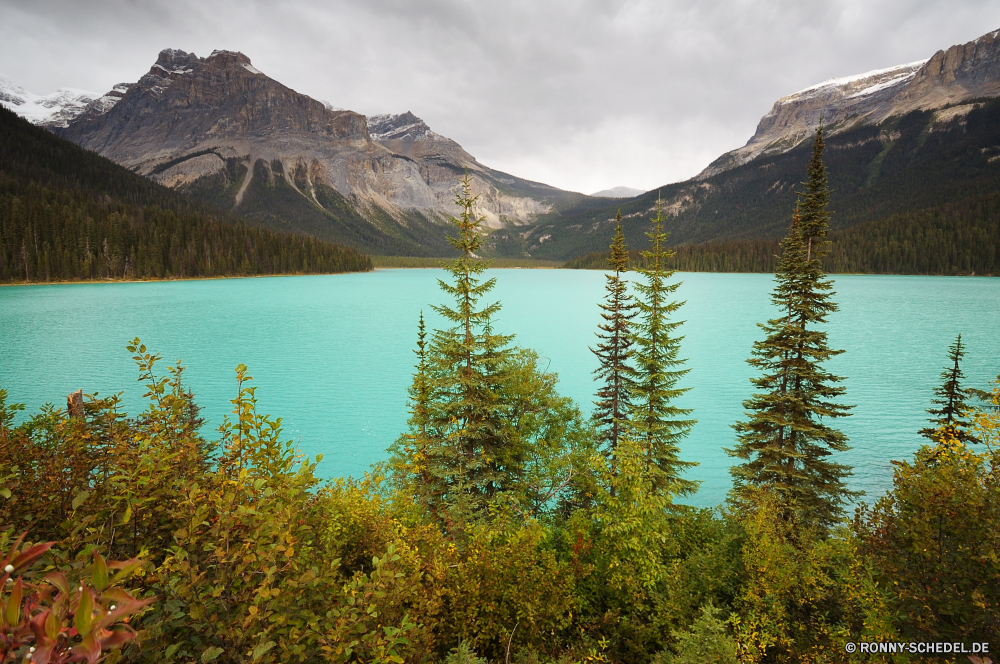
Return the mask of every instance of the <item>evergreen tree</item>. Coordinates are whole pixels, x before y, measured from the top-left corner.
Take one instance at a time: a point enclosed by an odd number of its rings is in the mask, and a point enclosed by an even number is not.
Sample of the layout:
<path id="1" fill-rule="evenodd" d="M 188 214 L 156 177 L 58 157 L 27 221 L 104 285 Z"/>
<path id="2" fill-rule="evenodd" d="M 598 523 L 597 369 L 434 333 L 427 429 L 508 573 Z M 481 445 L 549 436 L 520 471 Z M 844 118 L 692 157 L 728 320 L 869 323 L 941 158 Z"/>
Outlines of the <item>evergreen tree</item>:
<path id="1" fill-rule="evenodd" d="M 621 229 L 621 211 L 617 215 L 617 226 L 608 261 L 615 273 L 606 275 L 606 292 L 605 303 L 600 305 L 603 322 L 599 326 L 597 347 L 590 350 L 599 358 L 600 366 L 594 372 L 603 383 L 598 391 L 593 417 L 598 429 L 599 438 L 614 468 L 617 446 L 629 414 L 632 399 L 631 391 L 634 387 L 634 370 L 628 362 L 632 353 L 632 320 L 637 315 L 636 306 L 628 292 L 627 285 L 622 276 L 628 269 L 628 255 Z"/>
<path id="2" fill-rule="evenodd" d="M 433 457 L 435 437 L 432 433 L 430 410 L 433 400 L 433 393 L 429 371 L 425 321 L 421 310 L 418 325 L 418 336 L 416 353 L 418 360 L 412 383 L 408 390 L 410 413 L 408 421 L 409 432 L 402 435 L 390 446 L 388 468 L 397 481 L 400 490 L 414 499 L 416 504 L 428 511 L 432 518 L 437 518 L 437 508 L 441 498 L 441 485 L 434 480 L 435 463 Z"/>
<path id="3" fill-rule="evenodd" d="M 635 284 L 637 291 L 638 322 L 633 335 L 635 370 L 628 435 L 642 448 L 645 459 L 644 471 L 648 474 L 656 491 L 674 494 L 689 494 L 697 489 L 697 483 L 680 477 L 683 470 L 698 464 L 679 460 L 679 444 L 696 422 L 685 418 L 692 410 L 678 407 L 673 402 L 690 388 L 677 388 L 678 381 L 690 370 L 680 368 L 686 360 L 678 358 L 682 337 L 670 336 L 682 322 L 669 320 L 683 303 L 669 300 L 681 283 L 668 284 L 667 280 L 675 273 L 666 266 L 673 253 L 666 248 L 667 233 L 663 231 L 662 205 L 658 199 L 652 230 L 646 234 L 651 243 L 651 249 L 642 253 L 646 266 L 637 270 L 646 281 Z"/>
<path id="4" fill-rule="evenodd" d="M 744 462 L 731 468 L 734 482 L 731 498 L 737 505 L 751 493 L 753 487 L 771 487 L 776 493 L 782 518 L 791 521 L 800 519 L 824 530 L 841 516 L 844 503 L 858 494 L 847 489 L 845 482 L 852 469 L 829 459 L 832 453 L 849 450 L 845 434 L 825 424 L 824 419 L 848 416 L 850 407 L 832 401 L 844 393 L 844 388 L 836 385 L 844 379 L 824 371 L 822 363 L 844 351 L 829 349 L 826 333 L 814 328 L 838 308 L 832 297 L 832 281 L 825 278 L 820 262 L 827 249 L 829 191 L 822 156 L 824 146 L 822 126 L 816 132 L 801 209 L 797 208 L 787 237 L 783 242 L 771 301 L 782 310 L 782 316 L 760 325 L 767 337 L 755 343 L 749 364 L 762 372 L 750 381 L 759 391 L 743 403 L 749 418 L 734 425 L 738 443 L 728 453 Z"/>
<path id="5" fill-rule="evenodd" d="M 472 195 L 472 179 L 465 177 L 455 201 L 463 212 L 452 220 L 459 232 L 449 240 L 462 255 L 445 267 L 452 277 L 451 284 L 439 279 L 439 286 L 454 299 L 454 304 L 433 307 L 453 326 L 433 332 L 428 341 L 422 315 L 418 333 L 416 370 L 410 390 L 409 430 L 392 445 L 386 468 L 399 499 L 422 507 L 430 518 L 453 537 L 462 537 L 467 525 L 484 521 L 497 503 L 512 504 L 523 514 L 551 511 L 560 505 L 580 503 L 579 495 L 594 494 L 584 471 L 593 452 L 591 432 L 575 405 L 555 392 L 556 375 L 542 371 L 536 352 L 511 346 L 513 336 L 495 333 L 494 318 L 501 304 L 479 305 L 480 299 L 494 287 L 495 279 L 483 280 L 480 276 L 487 266 L 476 254 L 481 244 L 480 221 L 474 210 L 477 198 Z"/>
<path id="6" fill-rule="evenodd" d="M 950 436 L 964 443 L 978 443 L 979 439 L 969 433 L 970 422 L 964 417 L 971 409 L 964 401 L 969 392 L 961 387 L 960 381 L 965 377 L 960 368 L 960 363 L 964 355 L 964 350 L 960 333 L 954 343 L 950 346 L 948 356 L 952 364 L 941 373 L 942 385 L 934 390 L 935 398 L 931 402 L 940 408 L 931 408 L 926 411 L 935 417 L 928 419 L 935 426 L 922 429 L 919 433 L 935 442 L 939 440 L 939 431 L 943 428 L 947 429 Z"/>
<path id="7" fill-rule="evenodd" d="M 491 321 L 500 308 L 499 302 L 479 308 L 479 300 L 495 286 L 495 279 L 482 280 L 480 276 L 487 266 L 476 254 L 481 245 L 480 225 L 483 218 L 475 214 L 474 207 L 478 197 L 472 195 L 472 180 L 466 175 L 454 202 L 461 208 L 460 218 L 451 218 L 459 233 L 448 240 L 462 255 L 446 267 L 454 283 L 438 280 L 440 287 L 454 299 L 454 305 L 433 306 L 435 310 L 454 326 L 446 330 L 435 330 L 423 359 L 426 368 L 416 376 L 427 385 L 413 387 L 427 398 L 426 413 L 418 414 L 418 401 L 414 402 L 411 436 L 423 437 L 422 451 L 426 456 L 426 468 L 420 467 L 428 483 L 418 492 L 447 529 L 457 532 L 483 511 L 491 499 L 508 488 L 518 474 L 517 459 L 505 443 L 502 402 L 499 397 L 504 387 L 506 364 L 511 354 L 509 344 L 512 336 L 493 334 Z"/>

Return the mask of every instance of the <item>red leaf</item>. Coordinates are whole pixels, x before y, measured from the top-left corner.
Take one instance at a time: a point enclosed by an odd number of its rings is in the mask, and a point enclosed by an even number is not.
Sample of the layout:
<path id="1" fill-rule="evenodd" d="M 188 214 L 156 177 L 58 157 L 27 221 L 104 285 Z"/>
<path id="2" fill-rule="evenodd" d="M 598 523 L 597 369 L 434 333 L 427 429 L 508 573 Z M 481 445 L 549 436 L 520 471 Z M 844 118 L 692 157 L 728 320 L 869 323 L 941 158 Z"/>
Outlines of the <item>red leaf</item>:
<path id="1" fill-rule="evenodd" d="M 58 572 L 51 572 L 43 576 L 47 581 L 58 589 L 62 593 L 65 595 L 69 595 L 70 591 L 70 587 L 68 579 L 62 574 Z"/>
<path id="2" fill-rule="evenodd" d="M 57 642 L 46 642 L 40 642 L 36 645 L 36 649 L 32 656 L 31 660 L 32 664 L 48 664 L 50 659 L 52 650 L 55 646 Z"/>
<path id="3" fill-rule="evenodd" d="M 100 638 L 100 645 L 103 650 L 119 648 L 137 635 L 134 629 L 126 625 L 121 625 L 105 633 L 108 635 Z"/>
<path id="4" fill-rule="evenodd" d="M 93 633 L 86 635 L 83 641 L 72 648 L 71 652 L 73 656 L 70 661 L 86 661 L 90 664 L 94 664 L 100 657 L 102 649 L 94 637 Z"/>
<path id="5" fill-rule="evenodd" d="M 27 568 L 32 564 L 54 545 L 57 542 L 46 542 L 48 543 L 37 544 L 24 551 L 13 560 L 11 564 L 17 569 Z"/>

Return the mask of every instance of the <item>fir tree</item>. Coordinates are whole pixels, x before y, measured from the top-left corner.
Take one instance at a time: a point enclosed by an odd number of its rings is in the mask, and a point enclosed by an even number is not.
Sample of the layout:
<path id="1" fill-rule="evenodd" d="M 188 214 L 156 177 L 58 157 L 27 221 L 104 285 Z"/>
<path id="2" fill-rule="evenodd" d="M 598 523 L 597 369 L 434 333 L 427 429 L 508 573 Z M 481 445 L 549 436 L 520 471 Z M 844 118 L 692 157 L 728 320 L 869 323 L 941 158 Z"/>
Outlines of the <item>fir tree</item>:
<path id="1" fill-rule="evenodd" d="M 430 413 L 433 400 L 433 392 L 430 379 L 425 321 L 421 310 L 418 323 L 417 347 L 414 352 L 418 358 L 412 383 L 408 390 L 410 413 L 408 421 L 409 432 L 400 436 L 389 448 L 388 469 L 398 483 L 398 488 L 426 510 L 433 518 L 437 518 L 437 508 L 441 499 L 441 483 L 435 480 L 436 465 L 434 461 L 435 444 Z"/>
<path id="2" fill-rule="evenodd" d="M 814 328 L 838 308 L 832 297 L 832 280 L 826 279 L 819 262 L 827 250 L 829 192 L 825 167 L 822 161 L 823 146 L 822 127 L 817 130 L 801 210 L 797 207 L 787 238 L 783 242 L 771 301 L 782 310 L 782 316 L 760 325 L 767 337 L 755 343 L 749 364 L 762 372 L 750 381 L 759 391 L 743 403 L 749 419 L 736 423 L 737 445 L 726 452 L 744 462 L 730 469 L 734 479 L 732 499 L 737 505 L 757 487 L 769 487 L 775 491 L 783 519 L 790 521 L 803 520 L 824 530 L 841 516 L 844 502 L 857 495 L 844 484 L 852 469 L 829 460 L 831 453 L 849 450 L 845 434 L 825 424 L 824 419 L 847 416 L 851 408 L 834 402 L 845 390 L 836 384 L 844 380 L 825 371 L 820 364 L 844 351 L 829 349 L 826 333 Z"/>
<path id="3" fill-rule="evenodd" d="M 454 202 L 462 209 L 460 218 L 451 218 L 459 233 L 448 240 L 462 255 L 446 267 L 454 282 L 450 284 L 438 279 L 441 289 L 454 298 L 454 306 L 433 306 L 454 327 L 434 331 L 428 352 L 428 373 L 433 397 L 428 408 L 428 425 L 433 431 L 433 442 L 428 449 L 429 474 L 433 485 L 432 493 L 443 505 L 442 517 L 449 529 L 457 530 L 484 510 L 491 499 L 509 487 L 520 470 L 516 467 L 517 454 L 512 455 L 505 442 L 501 395 L 504 385 L 505 364 L 511 354 L 509 343 L 513 337 L 493 334 L 491 321 L 500 308 L 499 302 L 479 308 L 479 300 L 495 286 L 495 279 L 482 280 L 480 276 L 487 266 L 476 254 L 481 245 L 480 226 L 482 219 L 473 210 L 478 197 L 472 195 L 472 180 L 466 175 Z"/>
<path id="4" fill-rule="evenodd" d="M 671 335 L 682 322 L 669 320 L 683 303 L 669 300 L 681 283 L 668 284 L 667 280 L 675 273 L 666 264 L 673 254 L 666 246 L 667 233 L 663 231 L 662 205 L 658 199 L 652 231 L 646 234 L 652 244 L 650 250 L 642 252 L 646 267 L 637 270 L 644 278 L 645 282 L 636 283 L 638 319 L 633 336 L 635 369 L 628 435 L 641 447 L 645 456 L 645 471 L 649 476 L 656 491 L 673 494 L 689 494 L 697 489 L 697 483 L 680 477 L 683 470 L 698 464 L 679 460 L 680 442 L 689 432 L 696 421 L 684 418 L 692 412 L 674 405 L 674 401 L 690 388 L 677 387 L 679 381 L 689 370 L 680 368 L 686 360 L 678 358 L 681 338 Z"/>
<path id="5" fill-rule="evenodd" d="M 634 387 L 634 370 L 629 363 L 632 352 L 632 320 L 637 315 L 636 306 L 628 292 L 627 285 L 622 276 L 628 269 L 628 254 L 621 228 L 621 211 L 616 216 L 617 224 L 609 262 L 615 273 L 606 275 L 606 292 L 605 303 L 600 305 L 603 322 L 599 326 L 597 347 L 590 350 L 599 358 L 600 366 L 594 372 L 603 383 L 598 392 L 593 415 L 605 453 L 610 457 L 613 468 L 618 443 L 629 415 L 632 399 L 631 391 Z"/>
<path id="6" fill-rule="evenodd" d="M 934 390 L 935 398 L 931 402 L 940 408 L 931 408 L 926 411 L 935 417 L 928 419 L 935 426 L 922 429 L 919 433 L 935 442 L 939 440 L 939 431 L 945 427 L 951 436 L 963 443 L 979 443 L 979 439 L 969 433 L 970 423 L 964 416 L 970 411 L 970 407 L 964 401 L 969 392 L 961 387 L 961 380 L 965 377 L 959 366 L 964 354 L 964 348 L 960 333 L 949 349 L 948 357 L 952 365 L 945 368 L 941 374 L 943 384 Z"/>

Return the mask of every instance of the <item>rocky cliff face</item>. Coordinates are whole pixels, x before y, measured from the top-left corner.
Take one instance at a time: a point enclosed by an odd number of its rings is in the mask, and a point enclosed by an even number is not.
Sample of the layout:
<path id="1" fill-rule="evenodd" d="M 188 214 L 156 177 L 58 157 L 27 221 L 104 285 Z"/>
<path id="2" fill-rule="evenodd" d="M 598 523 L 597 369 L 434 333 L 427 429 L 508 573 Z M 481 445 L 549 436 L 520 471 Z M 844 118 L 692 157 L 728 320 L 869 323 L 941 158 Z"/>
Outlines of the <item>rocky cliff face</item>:
<path id="1" fill-rule="evenodd" d="M 713 162 L 697 178 L 703 179 L 746 163 L 762 155 L 782 153 L 793 148 L 813 134 L 821 118 L 831 135 L 859 125 L 880 123 L 890 117 L 903 115 L 914 110 L 934 110 L 976 98 L 1000 96 L 1000 30 L 987 34 L 974 41 L 938 52 L 929 59 L 824 82 L 779 99 L 761 120 L 754 135 L 746 145 L 723 155 Z"/>
<path id="2" fill-rule="evenodd" d="M 177 50 L 163 50 L 148 73 L 125 91 L 118 102 L 104 111 L 98 108 L 91 109 L 56 133 L 146 175 L 155 170 L 167 180 L 171 177 L 156 167 L 190 153 L 218 149 L 225 155 L 238 154 L 246 158 L 281 158 L 289 146 L 306 141 L 353 145 L 362 149 L 370 143 L 364 116 L 348 111 L 330 111 L 321 103 L 277 83 L 254 68 L 245 54 L 217 50 L 205 59 Z"/>
<path id="3" fill-rule="evenodd" d="M 537 185 L 536 198 L 513 190 L 509 186 L 523 181 L 493 170 L 481 164 L 455 141 L 432 131 L 421 118 L 408 111 L 397 115 L 377 115 L 369 118 L 369 131 L 373 140 L 396 154 L 407 157 L 416 163 L 422 179 L 432 191 L 438 208 L 452 214 L 459 210 L 453 203 L 458 175 L 468 173 L 473 180 L 473 193 L 479 197 L 477 213 L 484 217 L 484 226 L 493 229 L 529 223 L 537 216 L 551 211 L 554 207 L 545 198 L 547 185 Z"/>
<path id="4" fill-rule="evenodd" d="M 413 210 L 426 219 L 441 221 L 458 210 L 453 201 L 459 178 L 468 171 L 480 200 L 479 211 L 490 228 L 524 224 L 553 209 L 545 194 L 566 194 L 543 185 L 528 193 L 506 186 L 504 176 L 482 165 L 455 142 L 434 132 L 413 113 L 367 117 L 293 91 L 257 70 L 245 54 L 218 50 L 206 58 L 167 48 L 138 83 L 120 87 L 90 103 L 56 133 L 170 187 L 188 189 L 240 210 L 247 192 L 254 190 L 254 178 L 280 179 L 314 206 L 333 212 L 321 194 L 324 186 L 347 198 L 354 209 L 377 225 L 393 222 L 405 226 Z"/>
<path id="5" fill-rule="evenodd" d="M 913 110 L 937 109 L 943 106 L 981 97 L 1000 97 L 1000 30 L 996 30 L 966 44 L 953 46 L 945 51 L 939 51 L 932 56 L 892 101 L 892 109 L 882 117 L 901 114 Z"/>

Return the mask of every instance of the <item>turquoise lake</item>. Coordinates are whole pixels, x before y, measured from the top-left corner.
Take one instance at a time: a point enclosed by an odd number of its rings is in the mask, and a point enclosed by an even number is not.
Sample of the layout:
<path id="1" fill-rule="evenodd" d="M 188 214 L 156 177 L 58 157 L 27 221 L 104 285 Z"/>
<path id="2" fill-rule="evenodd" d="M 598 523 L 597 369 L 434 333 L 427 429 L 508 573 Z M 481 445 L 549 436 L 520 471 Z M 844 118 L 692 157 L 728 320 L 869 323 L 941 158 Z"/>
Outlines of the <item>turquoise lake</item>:
<path id="1" fill-rule="evenodd" d="M 135 335 L 162 358 L 161 371 L 180 357 L 188 368 L 185 375 L 209 421 L 204 431 L 211 435 L 235 397 L 234 367 L 245 362 L 256 384 L 259 411 L 282 417 L 285 433 L 306 455 L 324 454 L 319 470 L 324 477 L 357 476 L 384 457 L 384 449 L 406 428 L 406 391 L 411 377 L 418 314 L 423 310 L 430 328 L 440 324 L 430 305 L 444 302 L 438 283 L 442 270 L 381 270 L 367 274 L 140 283 L 0 287 L 0 386 L 32 413 L 47 402 L 64 408 L 66 394 L 78 390 L 105 395 L 121 391 L 129 414 L 141 410 L 143 391 L 126 345 Z M 950 344 L 960 332 L 967 347 L 964 385 L 985 388 L 1000 371 L 1000 278 L 837 276 L 835 290 L 840 309 L 826 326 L 831 347 L 847 351 L 827 364 L 833 373 L 847 377 L 844 403 L 857 404 L 851 417 L 838 421 L 854 447 L 838 459 L 855 467 L 852 488 L 866 490 L 870 502 L 892 484 L 892 459 L 908 459 L 923 440 L 919 435 Z M 691 388 L 680 404 L 692 408 L 698 423 L 683 446 L 683 458 L 701 463 L 688 476 L 703 483 L 689 503 L 706 507 L 721 503 L 729 486 L 730 459 L 722 449 L 733 444 L 732 424 L 743 415 L 741 402 L 750 395 L 752 369 L 744 362 L 761 333 L 756 324 L 777 314 L 769 301 L 773 275 L 686 273 L 675 275 L 680 281 L 682 352 L 690 369 L 681 386 Z M 590 411 L 596 362 L 588 347 L 593 344 L 606 277 L 601 272 L 560 270 L 490 270 L 498 285 L 488 300 L 504 303 L 495 330 L 516 335 L 517 344 L 536 349 L 560 376 L 560 391 Z"/>

